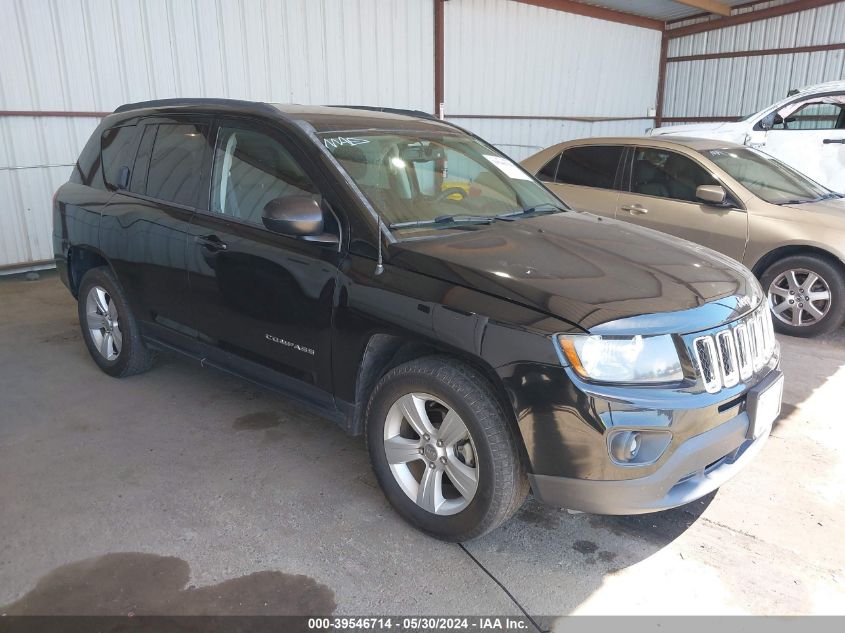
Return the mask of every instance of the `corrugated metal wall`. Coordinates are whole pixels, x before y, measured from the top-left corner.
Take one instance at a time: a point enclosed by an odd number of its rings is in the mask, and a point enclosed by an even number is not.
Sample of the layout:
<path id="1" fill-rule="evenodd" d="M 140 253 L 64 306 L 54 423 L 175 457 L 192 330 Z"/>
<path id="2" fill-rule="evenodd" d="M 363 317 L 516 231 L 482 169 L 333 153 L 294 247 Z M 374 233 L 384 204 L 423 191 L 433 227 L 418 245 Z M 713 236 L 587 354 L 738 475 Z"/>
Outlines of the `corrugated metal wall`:
<path id="1" fill-rule="evenodd" d="M 215 96 L 279 102 L 379 104 L 432 111 L 433 99 L 433 0 L 49 0 L 0 0 L 0 111 L 65 111 L 106 112 L 125 102 L 181 96 Z M 67 178 L 78 153 L 99 120 L 94 118 L 0 116 L 0 267 L 52 258 L 50 201 L 53 192 Z"/>
<path id="2" fill-rule="evenodd" d="M 554 143 L 583 136 L 617 134 L 640 134 L 654 122 L 648 118 L 648 109 L 655 106 L 661 35 L 659 31 L 561 12 L 521 3 L 496 0 L 451 0 L 445 3 L 445 112 L 448 119 L 478 133 L 518 160 Z M 596 122 L 541 119 L 542 116 L 583 117 L 643 117 L 637 120 Z M 488 118 L 464 118 L 459 115 L 520 116 L 528 119 Z"/>
<path id="3" fill-rule="evenodd" d="M 726 117 L 750 114 L 786 96 L 788 90 L 812 84 L 845 78 L 845 49 L 804 53 L 672 62 L 667 65 L 663 116 L 668 117 Z M 782 16 L 681 37 L 669 40 L 668 57 L 845 43 L 845 1 Z"/>

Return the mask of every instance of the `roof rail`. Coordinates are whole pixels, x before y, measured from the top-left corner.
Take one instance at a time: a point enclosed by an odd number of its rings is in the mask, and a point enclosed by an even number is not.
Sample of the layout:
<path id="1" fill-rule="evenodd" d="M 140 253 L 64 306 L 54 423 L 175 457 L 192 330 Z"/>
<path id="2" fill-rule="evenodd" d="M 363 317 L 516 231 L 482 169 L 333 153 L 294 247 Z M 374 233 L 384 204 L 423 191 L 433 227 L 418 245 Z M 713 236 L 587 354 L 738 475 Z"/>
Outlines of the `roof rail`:
<path id="1" fill-rule="evenodd" d="M 268 107 L 266 103 L 260 102 L 243 100 L 219 98 L 171 98 L 167 99 L 163 99 L 124 104 L 115 109 L 113 113 L 118 113 L 147 108 L 155 108 L 181 106 L 226 106 L 249 107 Z"/>
<path id="2" fill-rule="evenodd" d="M 326 107 L 334 107 L 381 112 L 387 113 L 396 114 L 439 121 L 441 120 L 430 113 L 418 110 L 385 107 L 356 105 L 331 104 Z"/>

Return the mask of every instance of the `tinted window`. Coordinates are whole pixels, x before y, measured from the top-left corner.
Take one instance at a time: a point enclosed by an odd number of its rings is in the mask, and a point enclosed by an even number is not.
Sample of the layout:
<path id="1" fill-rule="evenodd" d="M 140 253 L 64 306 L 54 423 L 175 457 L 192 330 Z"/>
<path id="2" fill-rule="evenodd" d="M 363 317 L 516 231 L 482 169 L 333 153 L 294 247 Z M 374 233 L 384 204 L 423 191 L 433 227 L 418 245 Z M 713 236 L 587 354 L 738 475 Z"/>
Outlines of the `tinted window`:
<path id="1" fill-rule="evenodd" d="M 157 125 L 145 125 L 143 130 L 137 153 L 131 175 L 131 180 L 129 190 L 135 193 L 146 194 L 147 177 L 153 145 L 155 140 L 158 127 Z"/>
<path id="2" fill-rule="evenodd" d="M 201 178 L 202 161 L 206 140 L 206 126 L 191 124 L 163 124 L 159 126 L 153 146 L 147 178 L 146 194 L 152 197 L 188 206 L 194 204 L 198 186 Z"/>
<path id="3" fill-rule="evenodd" d="M 318 200 L 316 189 L 299 164 L 279 142 L 264 133 L 236 128 L 220 127 L 218 134 L 215 150 L 210 210 L 249 222 L 261 225 L 263 210 L 267 203 L 277 198 L 298 195 L 312 196 Z"/>
<path id="4" fill-rule="evenodd" d="M 105 189 L 102 174 L 101 149 L 101 137 L 99 129 L 93 133 L 79 157 L 69 181 L 101 189 Z"/>
<path id="5" fill-rule="evenodd" d="M 624 148 L 620 146 L 586 146 L 570 148 L 563 153 L 557 171 L 557 182 L 576 185 L 609 189 L 614 188 L 614 183 L 617 167 Z"/>
<path id="6" fill-rule="evenodd" d="M 536 175 L 538 179 L 544 182 L 554 182 L 556 177 L 560 155 L 558 154 L 544 166 L 539 171 Z"/>
<path id="7" fill-rule="evenodd" d="M 638 148 L 635 155 L 632 173 L 632 191 L 636 193 L 693 202 L 697 202 L 696 190 L 699 185 L 719 185 L 720 183 L 698 164 L 685 156 L 670 151 L 648 148 Z"/>
<path id="8" fill-rule="evenodd" d="M 104 179 L 108 188 L 117 189 L 120 177 L 120 172 L 123 167 L 131 170 L 135 157 L 137 125 L 111 128 L 103 133 L 101 139 L 101 147 Z M 124 184 L 128 184 L 128 179 Z"/>

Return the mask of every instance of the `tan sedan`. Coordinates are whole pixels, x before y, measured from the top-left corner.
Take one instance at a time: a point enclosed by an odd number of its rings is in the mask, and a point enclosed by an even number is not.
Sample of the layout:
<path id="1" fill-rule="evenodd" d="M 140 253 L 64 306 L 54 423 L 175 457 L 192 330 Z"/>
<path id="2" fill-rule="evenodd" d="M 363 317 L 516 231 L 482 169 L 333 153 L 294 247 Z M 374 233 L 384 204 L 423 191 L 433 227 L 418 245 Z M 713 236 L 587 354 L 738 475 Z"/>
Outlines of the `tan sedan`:
<path id="1" fill-rule="evenodd" d="M 707 246 L 742 262 L 756 274 L 767 293 L 777 329 L 784 333 L 800 336 L 811 336 L 831 331 L 842 324 L 845 315 L 845 199 L 758 150 L 724 141 L 674 137 L 668 139 L 645 137 L 641 138 L 593 138 L 562 143 L 541 151 L 521 163 L 573 208 L 645 226 Z"/>

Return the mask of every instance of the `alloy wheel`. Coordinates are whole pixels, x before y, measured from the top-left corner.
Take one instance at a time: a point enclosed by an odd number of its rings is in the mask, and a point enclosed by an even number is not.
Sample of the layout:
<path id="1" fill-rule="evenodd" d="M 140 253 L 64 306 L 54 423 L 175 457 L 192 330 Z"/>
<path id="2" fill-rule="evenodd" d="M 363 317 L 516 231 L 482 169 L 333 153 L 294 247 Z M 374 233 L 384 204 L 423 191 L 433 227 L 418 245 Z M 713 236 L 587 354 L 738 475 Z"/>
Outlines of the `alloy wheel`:
<path id="1" fill-rule="evenodd" d="M 829 285 L 822 276 L 815 272 L 805 269 L 789 269 L 777 275 L 770 285 L 768 291 L 769 304 L 773 315 L 780 321 L 788 325 L 796 327 L 804 327 L 818 323 L 827 315 L 831 305 L 831 293 Z"/>
<path id="2" fill-rule="evenodd" d="M 107 290 L 100 286 L 95 285 L 90 289 L 86 298 L 86 314 L 87 326 L 93 343 L 99 354 L 108 361 L 113 361 L 117 359 L 122 347 L 122 335 L 119 325 L 119 317 L 117 309 Z"/>
<path id="3" fill-rule="evenodd" d="M 479 481 L 479 470 L 476 450 L 467 427 L 455 410 L 436 397 L 423 393 L 409 393 L 399 398 L 389 409 L 384 427 L 384 449 L 391 472 L 404 493 L 421 508 L 436 515 L 453 515 L 465 509 L 475 496 Z"/>

